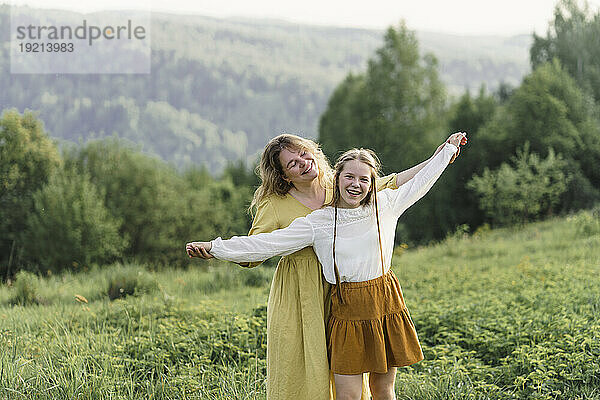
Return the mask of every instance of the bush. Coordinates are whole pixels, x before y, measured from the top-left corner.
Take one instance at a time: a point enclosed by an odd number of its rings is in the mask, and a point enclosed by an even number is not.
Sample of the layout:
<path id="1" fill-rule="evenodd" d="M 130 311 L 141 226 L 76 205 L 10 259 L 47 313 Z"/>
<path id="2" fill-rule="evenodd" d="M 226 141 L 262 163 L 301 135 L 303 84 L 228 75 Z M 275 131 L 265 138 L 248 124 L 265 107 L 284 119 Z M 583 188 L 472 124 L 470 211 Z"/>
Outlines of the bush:
<path id="1" fill-rule="evenodd" d="M 541 159 L 537 154 L 529 152 L 529 145 L 527 142 L 522 150 L 518 150 L 516 156 L 512 157 L 512 166 L 504 163 L 494 172 L 486 168 L 481 176 L 476 175 L 467 183 L 467 187 L 475 191 L 480 198 L 480 207 L 495 225 L 505 225 L 532 220 L 551 213 L 560 200 L 561 196 L 566 191 L 569 178 L 565 173 L 566 162 L 550 148 L 546 159 Z"/>
<path id="2" fill-rule="evenodd" d="M 65 170 L 52 176 L 48 184 L 33 194 L 34 212 L 28 217 L 26 230 L 24 234 L 25 242 L 25 262 L 55 272 L 92 263 L 106 263 L 112 261 L 120 255 L 126 244 L 126 240 L 119 235 L 120 221 L 111 216 L 103 204 L 102 195 L 91 182 L 88 174 L 80 174 L 72 170 Z"/>
<path id="3" fill-rule="evenodd" d="M 152 274 L 140 267 L 122 267 L 116 270 L 109 279 L 108 283 L 107 294 L 111 300 L 124 297 L 130 295 L 138 295 L 152 292 L 158 289 L 158 284 Z"/>
<path id="4" fill-rule="evenodd" d="M 128 238 L 128 245 L 123 252 L 126 257 L 134 257 L 157 264 L 170 262 L 183 258 L 182 244 L 184 240 L 177 232 L 182 223 L 187 222 L 180 217 L 181 211 L 185 207 L 186 190 L 174 169 L 158 159 L 144 154 L 121 140 L 114 138 L 110 140 L 88 142 L 86 146 L 65 155 L 65 163 L 80 171 L 85 171 L 102 194 L 104 202 L 111 215 L 122 221 L 119 231 L 122 236 Z"/>
<path id="5" fill-rule="evenodd" d="M 35 274 L 25 271 L 19 271 L 16 275 L 13 288 L 14 294 L 11 298 L 10 303 L 13 304 L 24 305 L 39 304 L 42 302 L 38 293 L 39 289 L 39 279 Z"/>
<path id="6" fill-rule="evenodd" d="M 104 202 L 110 213 L 121 221 L 120 234 L 130 240 L 123 255 L 157 266 L 185 265 L 189 263 L 182 246 L 186 241 L 211 239 L 219 235 L 224 236 L 246 233 L 249 228 L 245 208 L 250 194 L 248 189 L 236 187 L 228 178 L 217 182 L 204 170 L 190 170 L 182 175 L 172 166 L 154 157 L 144 154 L 124 141 L 115 139 L 89 142 L 85 147 L 73 151 L 65 156 L 65 163 L 87 173 L 103 195 Z"/>
<path id="7" fill-rule="evenodd" d="M 567 189 L 561 197 L 561 209 L 568 212 L 589 209 L 596 203 L 600 201 L 600 187 L 597 187 L 590 182 L 583 174 L 579 166 L 576 162 L 570 161 L 566 171 L 567 174 L 570 178 L 567 184 Z"/>
<path id="8" fill-rule="evenodd" d="M 600 209 L 596 209 L 591 211 L 585 211 L 580 213 L 573 218 L 575 224 L 577 237 L 583 238 L 595 235 L 600 234 Z"/>

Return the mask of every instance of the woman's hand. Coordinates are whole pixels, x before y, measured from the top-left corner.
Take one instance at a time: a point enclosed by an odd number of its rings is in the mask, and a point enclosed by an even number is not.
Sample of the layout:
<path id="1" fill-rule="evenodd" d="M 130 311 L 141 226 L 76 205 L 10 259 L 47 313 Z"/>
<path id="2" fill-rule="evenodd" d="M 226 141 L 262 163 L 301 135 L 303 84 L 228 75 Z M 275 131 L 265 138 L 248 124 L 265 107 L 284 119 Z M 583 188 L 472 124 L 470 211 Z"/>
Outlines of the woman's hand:
<path id="1" fill-rule="evenodd" d="M 212 247 L 211 242 L 191 242 L 186 244 L 186 252 L 190 258 L 195 257 L 199 257 L 205 259 L 210 259 L 215 257 L 209 253 Z"/>
<path id="2" fill-rule="evenodd" d="M 453 134 L 445 141 L 448 143 L 455 145 L 458 149 L 459 150 L 455 153 L 449 163 L 453 163 L 460 153 L 460 146 L 466 144 L 468 140 L 465 132 L 458 132 Z"/>

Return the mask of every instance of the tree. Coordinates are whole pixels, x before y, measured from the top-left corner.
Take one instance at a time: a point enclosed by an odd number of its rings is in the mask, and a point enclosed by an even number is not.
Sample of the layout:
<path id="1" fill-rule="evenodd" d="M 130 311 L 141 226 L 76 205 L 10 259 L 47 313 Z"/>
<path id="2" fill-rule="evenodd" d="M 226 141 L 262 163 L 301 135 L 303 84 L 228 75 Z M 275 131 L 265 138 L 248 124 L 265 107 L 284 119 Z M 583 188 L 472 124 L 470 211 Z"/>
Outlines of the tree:
<path id="1" fill-rule="evenodd" d="M 555 9 L 554 16 L 545 38 L 534 34 L 534 42 L 530 50 L 531 63 L 533 68 L 541 67 L 546 63 L 558 60 L 568 73 L 576 81 L 586 94 L 591 94 L 592 100 L 571 88 L 571 100 L 564 103 L 566 109 L 558 110 L 558 115 L 565 115 L 574 122 L 573 127 L 579 134 L 580 140 L 577 147 L 572 149 L 575 153 L 569 163 L 569 169 L 572 174 L 571 185 L 563 198 L 564 208 L 573 209 L 590 206 L 600 199 L 600 172 L 596 167 L 600 161 L 600 135 L 598 118 L 590 116 L 594 100 L 597 104 L 600 100 L 600 47 L 597 42 L 600 35 L 600 11 L 592 15 L 587 0 L 580 6 L 578 0 L 560 0 Z M 573 137 L 573 129 L 567 129 L 567 139 Z M 555 111 L 548 107 L 547 112 L 551 114 Z M 569 79 L 564 85 L 572 86 Z M 568 161 L 569 155 L 563 152 Z"/>
<path id="2" fill-rule="evenodd" d="M 570 160 L 581 142 L 577 125 L 592 115 L 583 95 L 571 77 L 563 70 L 558 61 L 540 66 L 524 79 L 520 87 L 514 90 L 509 99 L 501 105 L 491 119 L 487 122 L 478 135 L 478 144 L 482 150 L 478 152 L 479 173 L 485 166 L 495 168 L 508 159 L 525 140 L 530 142 L 532 151 L 544 156 L 550 146 Z"/>
<path id="3" fill-rule="evenodd" d="M 181 174 L 171 166 L 158 159 L 142 153 L 121 140 L 113 139 L 91 142 L 80 149 L 71 151 L 65 158 L 66 164 L 89 175 L 92 181 L 104 195 L 104 201 L 109 213 L 122 222 L 120 235 L 129 241 L 123 255 L 158 266 L 169 264 L 185 265 L 188 261 L 181 247 L 186 241 L 211 238 L 220 235 L 225 236 L 248 233 L 248 218 L 245 212 L 247 205 L 249 193 L 245 187 L 239 189 L 228 178 L 216 182 L 205 169 L 189 169 L 185 174 Z"/>
<path id="4" fill-rule="evenodd" d="M 32 210 L 32 194 L 46 183 L 50 175 L 59 168 L 62 162 L 55 144 L 50 139 L 44 131 L 42 123 L 32 112 L 26 112 L 21 115 L 15 110 L 4 111 L 0 123 L 0 273 L 3 279 L 15 273 L 16 266 L 20 263 L 23 247 L 21 234 L 24 230 L 27 216 Z"/>
<path id="5" fill-rule="evenodd" d="M 530 51 L 531 64 L 533 69 L 556 58 L 557 58 L 582 88 L 592 94 L 596 101 L 600 101 L 600 47 L 597 40 L 600 35 L 600 13 L 591 15 L 587 1 L 580 7 L 577 0 L 560 0 L 555 9 L 553 22 L 552 20 L 545 38 L 534 34 L 534 41 Z"/>
<path id="6" fill-rule="evenodd" d="M 476 192 L 480 199 L 480 207 L 495 225 L 503 225 L 532 220 L 552 213 L 554 207 L 559 203 L 561 195 L 565 192 L 569 178 L 565 173 L 566 162 L 560 156 L 556 156 L 553 150 L 549 148 L 547 158 L 541 159 L 537 154 L 529 152 L 529 143 L 526 143 L 523 148 L 518 150 L 516 156 L 512 157 L 512 167 L 504 162 L 497 170 L 491 171 L 486 167 L 482 175 L 474 175 L 466 186 Z"/>
<path id="7" fill-rule="evenodd" d="M 125 142 L 116 138 L 90 142 L 80 149 L 65 155 L 65 160 L 68 165 L 90 176 L 91 180 L 104 195 L 104 202 L 111 215 L 123 222 L 119 234 L 130 243 L 124 251 L 125 256 L 134 257 L 158 265 L 181 260 L 180 240 L 177 236 L 179 225 L 183 223 L 181 210 L 185 208 L 187 187 L 175 169 L 157 158 L 144 154 Z"/>
<path id="8" fill-rule="evenodd" d="M 359 146 L 359 143 L 365 143 L 365 132 L 361 131 L 360 127 L 366 117 L 365 92 L 366 94 L 365 79 L 364 75 L 354 75 L 350 73 L 335 89 L 330 98 L 327 108 L 320 119 L 319 126 L 319 141 L 324 152 L 331 162 L 343 151 L 350 148 Z"/>
<path id="9" fill-rule="evenodd" d="M 88 173 L 80 174 L 74 170 L 65 170 L 52 175 L 48 183 L 33 194 L 33 212 L 29 214 L 23 236 L 25 249 L 24 262 L 39 270 L 57 272 L 67 269 L 88 266 L 92 263 L 105 263 L 113 261 L 118 257 L 126 246 L 126 241 L 118 234 L 121 222 L 110 215 L 103 202 L 104 196 L 91 182 Z"/>
<path id="10" fill-rule="evenodd" d="M 442 215 L 439 223 L 448 231 L 461 224 L 466 224 L 473 228 L 480 225 L 484 222 L 484 216 L 478 208 L 479 200 L 472 190 L 468 189 L 466 185 L 474 173 L 483 171 L 487 161 L 481 156 L 485 153 L 480 145 L 480 130 L 489 120 L 493 118 L 499 106 L 496 96 L 487 94 L 483 85 L 475 98 L 468 91 L 462 95 L 456 103 L 452 105 L 449 113 L 448 130 L 452 132 L 462 131 L 467 132 L 470 143 L 466 145 L 455 164 L 450 166 L 444 174 L 446 178 L 445 184 L 448 185 L 448 198 L 461 205 L 453 208 L 452 212 Z"/>
<path id="11" fill-rule="evenodd" d="M 256 169 L 256 165 L 252 168 L 247 168 L 245 163 L 241 160 L 235 163 L 231 162 L 225 167 L 222 175 L 222 179 L 230 178 L 235 186 L 247 187 L 254 191 L 260 184 L 260 180 L 258 175 L 253 171 Z"/>
<path id="12" fill-rule="evenodd" d="M 600 187 L 600 172 L 596 167 L 600 161 L 600 124 L 596 115 L 593 100 L 581 90 L 573 79 L 561 66 L 557 59 L 550 63 L 542 65 L 525 78 L 522 84 L 513 94 L 506 104 L 500 107 L 492 120 L 484 126 L 478 136 L 478 144 L 481 148 L 482 165 L 494 169 L 507 160 L 527 140 L 530 144 L 531 151 L 545 158 L 551 148 L 563 156 L 573 175 L 578 177 L 571 182 L 578 182 L 588 187 Z M 575 204 L 591 204 L 597 199 L 600 193 L 596 190 L 586 192 L 586 199 L 579 195 L 576 202 L 570 205 L 565 203 L 560 207 L 567 210 Z M 567 191 L 578 191 L 579 187 L 570 186 Z"/>
<path id="13" fill-rule="evenodd" d="M 423 159 L 435 143 L 442 140 L 442 123 L 440 116 L 444 110 L 445 90 L 437 75 L 437 61 L 431 54 L 420 58 L 417 38 L 402 24 L 396 29 L 390 27 L 385 34 L 383 46 L 377 50 L 375 56 L 369 60 L 367 71 L 365 75 L 349 75 L 336 89 L 330 99 L 326 110 L 320 119 L 319 132 L 319 139 L 327 156 L 331 159 L 335 158 L 337 152 L 352 147 L 368 147 L 376 151 L 387 171 L 397 170 L 411 165 Z"/>
<path id="14" fill-rule="evenodd" d="M 319 140 L 326 155 L 332 160 L 342 151 L 352 147 L 366 147 L 374 150 L 382 161 L 384 172 L 400 171 L 429 157 L 437 145 L 444 140 L 443 118 L 445 103 L 445 89 L 438 77 L 436 59 L 431 55 L 420 56 L 417 38 L 403 23 L 396 29 L 390 26 L 385 35 L 383 45 L 369 61 L 365 75 L 350 75 L 336 88 L 320 121 L 319 128 Z M 437 220 L 446 211 L 439 198 L 444 189 L 436 187 L 428 197 L 420 203 L 416 210 L 410 209 L 403 218 L 412 239 L 417 240 L 442 236 L 442 232 Z M 409 240 L 405 236 L 398 240 Z"/>

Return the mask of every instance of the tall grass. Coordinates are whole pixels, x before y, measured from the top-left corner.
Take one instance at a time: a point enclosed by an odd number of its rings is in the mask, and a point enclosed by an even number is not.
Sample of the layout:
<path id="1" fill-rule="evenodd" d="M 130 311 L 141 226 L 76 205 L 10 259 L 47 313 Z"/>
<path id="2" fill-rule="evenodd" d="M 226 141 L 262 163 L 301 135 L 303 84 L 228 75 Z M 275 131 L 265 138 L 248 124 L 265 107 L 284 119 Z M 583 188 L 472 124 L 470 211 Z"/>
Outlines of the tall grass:
<path id="1" fill-rule="evenodd" d="M 138 265 L 117 265 L 93 268 L 86 272 L 37 278 L 28 293 L 38 301 L 18 302 L 19 282 L 0 288 L 0 399 L 265 399 L 265 302 L 272 269 L 260 267 L 250 271 L 230 264 L 199 261 L 196 268 L 150 272 Z M 600 231 L 596 214 L 584 213 L 519 227 L 494 230 L 482 229 L 468 236 L 463 228 L 436 245 L 415 249 L 397 248 L 393 263 L 421 341 L 426 359 L 414 366 L 400 369 L 396 384 L 397 399 L 600 399 Z M 107 292 L 118 274 L 141 288 L 111 302 Z"/>

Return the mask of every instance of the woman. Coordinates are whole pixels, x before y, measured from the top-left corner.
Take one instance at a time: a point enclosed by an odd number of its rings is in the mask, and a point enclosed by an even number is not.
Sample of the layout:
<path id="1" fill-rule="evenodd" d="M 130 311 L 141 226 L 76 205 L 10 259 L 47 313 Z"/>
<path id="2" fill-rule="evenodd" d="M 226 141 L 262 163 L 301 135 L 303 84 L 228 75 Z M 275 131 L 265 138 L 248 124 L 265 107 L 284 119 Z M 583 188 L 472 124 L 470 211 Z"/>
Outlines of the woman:
<path id="1" fill-rule="evenodd" d="M 313 249 L 308 247 L 281 258 L 274 275 L 269 296 L 267 311 L 267 400 L 330 400 L 330 389 L 325 326 L 329 313 L 329 285 L 322 277 L 321 268 Z M 302 217 L 330 202 L 333 197 L 332 170 L 318 145 L 312 141 L 293 135 L 284 134 L 272 139 L 264 149 L 258 169 L 262 183 L 255 193 L 251 206 L 257 209 L 249 235 L 269 232 L 286 227 L 297 218 Z M 412 168 L 397 174 L 377 179 L 377 189 L 396 188 L 413 178 L 427 163 L 429 159 Z M 210 254 L 203 252 L 201 256 L 211 258 Z M 436 151 L 432 157 L 441 151 L 443 144 Z"/>

